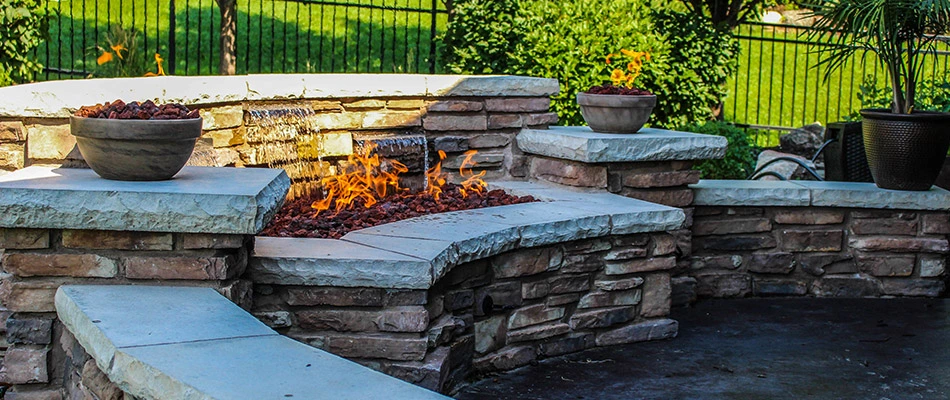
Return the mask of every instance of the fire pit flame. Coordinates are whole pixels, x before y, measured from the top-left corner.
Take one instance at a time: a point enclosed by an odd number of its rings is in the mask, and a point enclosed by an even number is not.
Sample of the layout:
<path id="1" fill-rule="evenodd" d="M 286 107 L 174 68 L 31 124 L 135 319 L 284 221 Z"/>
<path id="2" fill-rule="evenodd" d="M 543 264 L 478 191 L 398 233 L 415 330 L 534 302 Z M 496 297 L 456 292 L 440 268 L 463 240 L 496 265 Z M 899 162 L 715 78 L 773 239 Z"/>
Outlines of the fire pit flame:
<path id="1" fill-rule="evenodd" d="M 321 182 L 326 193 L 324 199 L 313 202 L 311 206 L 319 213 L 333 207 L 335 211 L 351 208 L 360 202 L 366 209 L 377 203 L 377 199 L 383 198 L 392 191 L 394 193 L 407 190 L 399 186 L 398 175 L 409 170 L 405 165 L 392 159 L 387 162 L 389 168 L 382 168 L 382 162 L 378 154 L 374 154 L 375 144 L 367 143 L 362 153 L 356 151 L 348 157 L 349 168 L 347 173 L 323 178 Z"/>
<path id="2" fill-rule="evenodd" d="M 390 193 L 400 193 L 409 190 L 399 186 L 399 175 L 410 170 L 403 164 L 394 160 L 383 160 L 374 152 L 376 145 L 368 141 L 361 152 L 355 152 L 348 157 L 348 171 L 342 174 L 323 178 L 321 182 L 326 194 L 323 199 L 315 201 L 310 205 L 318 214 L 332 208 L 337 212 L 361 205 L 368 209 Z M 472 169 L 476 164 L 473 158 L 478 153 L 474 149 L 464 153 L 465 157 L 460 165 L 459 172 L 463 180 L 458 189 L 461 196 L 465 198 L 472 194 L 485 193 L 488 184 L 482 179 L 486 172 L 473 173 Z M 438 201 L 448 180 L 446 175 L 442 170 L 442 162 L 446 157 L 446 152 L 439 150 L 439 163 L 426 171 L 426 192 Z"/>
<path id="3" fill-rule="evenodd" d="M 446 177 L 441 168 L 442 161 L 446 158 L 446 153 L 442 150 L 438 150 L 439 162 L 437 162 L 435 166 L 426 171 L 426 192 L 432 195 L 435 200 L 439 200 L 442 192 L 442 188 L 445 184 L 447 182 Z"/>
<path id="4" fill-rule="evenodd" d="M 481 179 L 486 173 L 484 170 L 475 175 L 471 169 L 476 163 L 472 158 L 477 154 L 477 150 L 469 150 L 464 153 L 465 157 L 460 167 L 460 176 L 465 179 L 459 184 L 462 186 L 459 190 L 463 198 L 467 198 L 470 193 L 483 193 L 487 187 L 487 183 Z"/>

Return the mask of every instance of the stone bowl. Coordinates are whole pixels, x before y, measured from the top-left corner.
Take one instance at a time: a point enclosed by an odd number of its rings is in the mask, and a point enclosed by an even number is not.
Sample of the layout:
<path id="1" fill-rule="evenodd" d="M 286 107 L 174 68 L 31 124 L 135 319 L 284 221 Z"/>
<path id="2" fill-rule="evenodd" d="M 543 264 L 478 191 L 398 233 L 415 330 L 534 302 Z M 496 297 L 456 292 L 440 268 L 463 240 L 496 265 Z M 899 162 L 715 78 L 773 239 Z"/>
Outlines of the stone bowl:
<path id="1" fill-rule="evenodd" d="M 76 137 L 79 150 L 87 164 L 100 176 L 106 179 L 128 181 L 157 181 L 170 179 L 181 170 L 188 160 L 201 133 L 202 118 L 171 120 L 131 120 L 88 118 L 70 116 L 70 132 Z"/>
<path id="2" fill-rule="evenodd" d="M 655 95 L 627 95 L 593 94 L 578 92 L 577 101 L 580 107 L 583 118 L 594 132 L 607 133 L 637 133 L 649 119 L 656 104 L 657 99 Z"/>

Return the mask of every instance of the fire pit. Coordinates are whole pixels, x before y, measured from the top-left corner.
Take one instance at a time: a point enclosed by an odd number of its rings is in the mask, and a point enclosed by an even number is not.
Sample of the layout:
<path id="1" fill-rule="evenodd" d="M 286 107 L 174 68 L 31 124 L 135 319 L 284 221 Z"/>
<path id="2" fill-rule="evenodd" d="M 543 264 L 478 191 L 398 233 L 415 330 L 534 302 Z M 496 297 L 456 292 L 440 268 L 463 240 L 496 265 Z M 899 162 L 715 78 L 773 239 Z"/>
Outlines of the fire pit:
<path id="1" fill-rule="evenodd" d="M 473 173 L 475 150 L 467 152 L 459 170 L 460 184 L 448 183 L 448 175 L 443 171 L 441 165 L 446 153 L 439 151 L 439 162 L 425 172 L 426 182 L 424 189 L 414 193 L 400 186 L 400 174 L 409 170 L 397 160 L 382 159 L 376 151 L 376 146 L 368 141 L 361 150 L 349 156 L 347 162 L 350 167 L 345 173 L 321 179 L 325 194 L 297 199 L 285 205 L 261 234 L 265 236 L 324 238 L 338 239 L 352 231 L 429 214 L 524 203 L 536 201 L 532 196 L 512 196 L 501 190 L 487 190 L 487 184 L 482 178 L 486 172 Z"/>

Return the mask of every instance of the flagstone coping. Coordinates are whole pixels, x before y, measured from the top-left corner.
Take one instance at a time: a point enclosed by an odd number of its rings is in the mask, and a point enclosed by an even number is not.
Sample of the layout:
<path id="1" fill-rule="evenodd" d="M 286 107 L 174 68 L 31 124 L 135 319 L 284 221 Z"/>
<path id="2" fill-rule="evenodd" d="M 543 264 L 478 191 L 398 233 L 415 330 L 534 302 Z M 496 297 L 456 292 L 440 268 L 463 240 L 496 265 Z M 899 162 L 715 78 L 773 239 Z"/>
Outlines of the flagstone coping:
<path id="1" fill-rule="evenodd" d="M 257 237 L 248 269 L 249 278 L 258 283 L 406 289 L 427 289 L 456 265 L 517 249 L 612 235 L 676 230 L 681 227 L 685 218 L 683 210 L 603 192 L 575 190 L 556 185 L 534 182 L 499 182 L 491 185 L 517 195 L 531 194 L 543 201 L 482 209 L 428 215 L 351 232 L 340 240 Z"/>

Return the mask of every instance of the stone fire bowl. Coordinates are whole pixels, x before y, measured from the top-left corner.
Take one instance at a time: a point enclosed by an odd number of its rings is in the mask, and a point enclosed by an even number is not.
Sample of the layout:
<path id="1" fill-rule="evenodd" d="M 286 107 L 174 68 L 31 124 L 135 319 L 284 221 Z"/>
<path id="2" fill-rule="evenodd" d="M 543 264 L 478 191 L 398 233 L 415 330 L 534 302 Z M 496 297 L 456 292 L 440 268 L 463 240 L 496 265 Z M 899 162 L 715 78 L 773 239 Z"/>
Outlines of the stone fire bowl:
<path id="1" fill-rule="evenodd" d="M 130 120 L 87 118 L 70 116 L 71 133 L 76 137 L 79 149 L 86 163 L 100 176 L 106 179 L 130 181 L 153 181 L 170 179 L 181 170 L 188 160 L 201 133 L 202 118 L 175 120 Z"/>
<path id="2" fill-rule="evenodd" d="M 584 119 L 594 132 L 607 133 L 637 133 L 649 119 L 656 104 L 657 99 L 655 95 L 626 95 L 592 94 L 581 92 L 577 94 L 577 101 Z"/>

